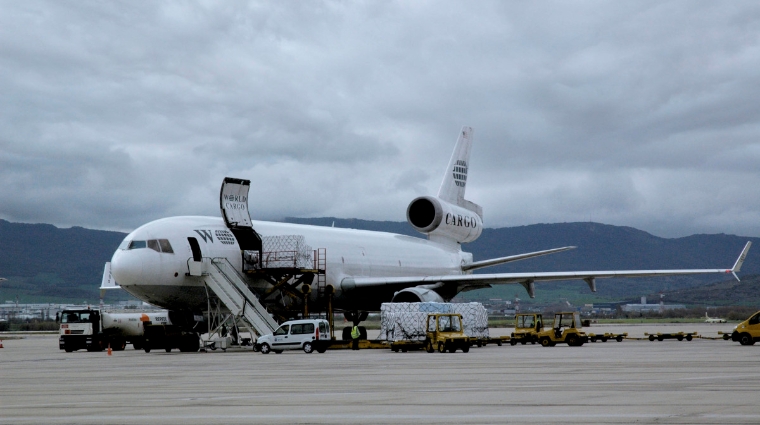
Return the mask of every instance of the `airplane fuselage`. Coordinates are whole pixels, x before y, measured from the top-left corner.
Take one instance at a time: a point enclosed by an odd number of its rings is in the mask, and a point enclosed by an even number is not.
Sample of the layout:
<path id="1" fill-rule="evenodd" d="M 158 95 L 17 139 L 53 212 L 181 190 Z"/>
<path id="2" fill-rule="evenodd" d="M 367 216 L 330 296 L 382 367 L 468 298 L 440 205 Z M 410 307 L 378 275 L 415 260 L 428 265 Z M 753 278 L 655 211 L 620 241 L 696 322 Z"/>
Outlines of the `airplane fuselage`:
<path id="1" fill-rule="evenodd" d="M 366 310 L 379 310 L 380 304 L 392 300 L 395 289 L 390 288 L 377 288 L 372 291 L 352 294 L 350 286 L 341 285 L 347 278 L 446 275 L 462 275 L 461 265 L 472 261 L 472 254 L 461 251 L 458 244 L 443 244 L 424 239 L 390 233 L 261 221 L 252 221 L 253 229 L 263 237 L 290 235 L 303 236 L 306 244 L 315 249 L 324 248 L 326 253 L 326 284 L 335 287 L 334 306 L 339 309 Z M 128 292 L 141 299 L 166 309 L 204 311 L 209 303 L 203 278 L 188 275 L 188 263 L 194 258 L 189 238 L 197 240 L 203 258 L 226 258 L 235 269 L 243 271 L 243 259 L 239 245 L 221 218 L 186 216 L 161 219 L 146 224 L 131 232 L 113 255 L 111 269 L 116 282 Z M 260 295 L 272 286 L 269 282 L 246 275 L 248 286 Z M 267 302 L 283 302 L 282 299 L 272 299 Z M 311 298 L 316 299 L 317 293 L 312 291 Z"/>

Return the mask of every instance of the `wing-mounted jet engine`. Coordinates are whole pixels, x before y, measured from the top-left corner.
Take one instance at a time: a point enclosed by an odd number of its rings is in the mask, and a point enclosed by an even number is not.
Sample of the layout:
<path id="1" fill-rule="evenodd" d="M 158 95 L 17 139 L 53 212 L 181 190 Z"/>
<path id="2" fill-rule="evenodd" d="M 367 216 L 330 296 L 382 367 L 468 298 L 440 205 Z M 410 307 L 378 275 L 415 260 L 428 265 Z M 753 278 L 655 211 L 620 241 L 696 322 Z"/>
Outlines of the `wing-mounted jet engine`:
<path id="1" fill-rule="evenodd" d="M 225 177 L 220 190 L 220 209 L 226 225 L 235 237 L 243 254 L 245 267 L 261 268 L 262 240 L 258 233 L 253 229 L 248 208 L 248 195 L 250 187 L 250 180 Z"/>

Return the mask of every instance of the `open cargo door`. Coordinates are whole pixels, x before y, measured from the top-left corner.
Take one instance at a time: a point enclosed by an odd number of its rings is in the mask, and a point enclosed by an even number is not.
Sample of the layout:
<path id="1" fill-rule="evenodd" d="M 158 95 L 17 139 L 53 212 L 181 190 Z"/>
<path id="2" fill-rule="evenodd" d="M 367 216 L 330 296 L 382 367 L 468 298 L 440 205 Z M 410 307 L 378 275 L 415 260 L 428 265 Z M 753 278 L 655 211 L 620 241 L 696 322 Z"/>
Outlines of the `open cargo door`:
<path id="1" fill-rule="evenodd" d="M 248 208 L 248 196 L 250 185 L 250 180 L 225 177 L 220 192 L 220 204 L 221 212 L 226 225 L 237 239 L 238 243 L 246 258 L 256 258 L 259 263 L 261 256 L 262 242 L 260 237 L 254 229 L 253 230 Z M 246 251 L 255 251 L 255 256 L 253 252 L 246 253 Z"/>

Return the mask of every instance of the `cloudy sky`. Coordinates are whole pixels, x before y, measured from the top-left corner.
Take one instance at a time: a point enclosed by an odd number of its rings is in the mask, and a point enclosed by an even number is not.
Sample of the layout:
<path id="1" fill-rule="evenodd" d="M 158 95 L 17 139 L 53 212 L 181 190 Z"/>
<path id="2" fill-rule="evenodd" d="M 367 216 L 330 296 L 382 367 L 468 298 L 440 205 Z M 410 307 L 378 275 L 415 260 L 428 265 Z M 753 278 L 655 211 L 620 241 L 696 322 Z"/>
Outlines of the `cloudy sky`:
<path id="1" fill-rule="evenodd" d="M 416 196 L 436 193 L 460 128 L 466 124 L 476 129 L 466 197 L 483 206 L 488 228 L 555 222 L 591 221 L 636 227 L 660 236 L 676 237 L 697 233 L 727 233 L 760 237 L 760 5 L 756 2 L 669 1 L 603 2 L 406 1 L 350 2 L 134 2 L 0 0 L 0 218 L 16 221 L 128 231 L 150 220 L 173 215 L 218 215 L 218 189 L 224 176 L 252 179 L 250 206 L 253 219 L 326 216 L 403 221 L 408 203 Z"/>

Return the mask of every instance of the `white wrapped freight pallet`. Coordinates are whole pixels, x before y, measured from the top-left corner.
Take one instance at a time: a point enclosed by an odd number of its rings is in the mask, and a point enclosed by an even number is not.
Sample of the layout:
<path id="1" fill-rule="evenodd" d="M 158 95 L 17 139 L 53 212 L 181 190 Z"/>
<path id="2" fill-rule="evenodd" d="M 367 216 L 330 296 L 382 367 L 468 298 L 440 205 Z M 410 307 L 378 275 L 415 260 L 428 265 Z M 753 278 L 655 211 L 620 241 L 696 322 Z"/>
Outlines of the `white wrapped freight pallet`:
<path id="1" fill-rule="evenodd" d="M 381 308 L 381 330 L 379 338 L 391 341 L 409 340 L 414 341 L 424 341 L 426 334 L 426 322 L 428 313 L 458 313 L 462 315 L 465 334 L 470 337 L 481 338 L 489 338 L 488 325 L 488 318 L 486 310 L 481 303 L 445 303 L 423 302 L 421 303 L 382 303 Z"/>

